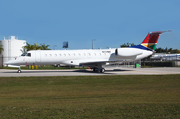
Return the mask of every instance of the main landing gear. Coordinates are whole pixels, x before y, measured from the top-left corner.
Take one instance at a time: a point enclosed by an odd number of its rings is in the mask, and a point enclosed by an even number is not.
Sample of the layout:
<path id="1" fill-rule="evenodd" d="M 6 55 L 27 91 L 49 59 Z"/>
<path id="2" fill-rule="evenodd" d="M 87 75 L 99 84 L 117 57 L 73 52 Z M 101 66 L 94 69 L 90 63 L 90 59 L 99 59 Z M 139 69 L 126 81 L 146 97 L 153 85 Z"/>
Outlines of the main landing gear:
<path id="1" fill-rule="evenodd" d="M 103 68 L 101 68 L 99 73 L 104 73 L 105 71 L 105 69 Z"/>
<path id="2" fill-rule="evenodd" d="M 104 73 L 105 71 L 105 69 L 103 68 L 93 68 L 94 73 L 96 71 L 99 73 Z"/>

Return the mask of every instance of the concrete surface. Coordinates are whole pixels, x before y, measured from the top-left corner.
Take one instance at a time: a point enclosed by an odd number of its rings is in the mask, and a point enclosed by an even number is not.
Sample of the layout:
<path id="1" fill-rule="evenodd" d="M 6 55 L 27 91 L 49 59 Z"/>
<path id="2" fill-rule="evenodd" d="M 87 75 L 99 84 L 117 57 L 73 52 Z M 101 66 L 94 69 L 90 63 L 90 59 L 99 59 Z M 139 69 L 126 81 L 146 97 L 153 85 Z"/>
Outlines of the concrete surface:
<path id="1" fill-rule="evenodd" d="M 113 67 L 115 68 L 106 68 L 106 69 L 105 73 L 103 73 L 93 72 L 93 71 L 89 69 L 85 70 L 82 69 L 78 70 L 71 69 L 61 70 L 22 70 L 22 73 L 17 73 L 17 70 L 1 69 L 0 70 L 0 77 L 21 77 L 28 76 L 26 77 L 33 76 L 80 76 L 97 75 L 157 75 L 164 74 L 162 75 L 171 74 L 180 74 L 180 68 L 119 68 Z"/>

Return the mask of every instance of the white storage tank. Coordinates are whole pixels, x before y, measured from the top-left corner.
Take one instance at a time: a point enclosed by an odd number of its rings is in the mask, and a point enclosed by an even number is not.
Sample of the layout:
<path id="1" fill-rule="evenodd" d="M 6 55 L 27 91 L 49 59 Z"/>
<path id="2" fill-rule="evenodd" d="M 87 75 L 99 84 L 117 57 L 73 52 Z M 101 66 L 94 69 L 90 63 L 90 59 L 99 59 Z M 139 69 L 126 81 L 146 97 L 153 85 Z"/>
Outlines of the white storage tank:
<path id="1" fill-rule="evenodd" d="M 4 40 L 1 40 L 0 43 L 2 46 L 4 50 L 3 50 L 1 54 L 0 61 L 1 67 L 3 63 L 13 58 L 20 56 L 23 52 L 23 46 L 26 46 L 26 41 L 24 40 L 18 40 L 18 38 L 14 36 L 10 36 L 8 37 L 4 37 Z M 3 60 L 2 58 L 3 55 Z"/>

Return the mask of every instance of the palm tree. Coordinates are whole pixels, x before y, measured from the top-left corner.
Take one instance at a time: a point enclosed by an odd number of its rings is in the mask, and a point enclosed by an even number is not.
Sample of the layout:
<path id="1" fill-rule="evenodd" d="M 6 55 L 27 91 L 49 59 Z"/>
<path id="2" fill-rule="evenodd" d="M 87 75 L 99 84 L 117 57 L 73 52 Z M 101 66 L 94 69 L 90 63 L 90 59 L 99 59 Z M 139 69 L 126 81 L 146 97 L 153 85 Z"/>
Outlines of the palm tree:
<path id="1" fill-rule="evenodd" d="M 32 45 L 33 50 L 40 50 L 41 48 L 42 47 L 37 44 L 39 43 L 34 43 L 34 45 Z"/>
<path id="2" fill-rule="evenodd" d="M 133 43 L 126 43 L 125 45 L 125 43 L 119 46 L 122 48 L 125 47 L 135 46 L 135 44 Z"/>
<path id="3" fill-rule="evenodd" d="M 45 45 L 44 43 L 39 45 L 41 45 L 41 50 L 52 50 L 48 48 L 50 45 Z"/>
<path id="4" fill-rule="evenodd" d="M 33 48 L 31 44 L 27 43 L 25 44 L 27 45 L 22 47 L 26 49 L 26 51 L 33 50 Z"/>
<path id="5" fill-rule="evenodd" d="M 44 43 L 39 46 L 38 43 L 34 43 L 34 45 L 32 45 L 28 43 L 26 43 L 26 46 L 22 47 L 26 49 L 26 51 L 33 50 L 52 50 L 48 48 L 49 46 L 50 45 L 45 45 Z"/>

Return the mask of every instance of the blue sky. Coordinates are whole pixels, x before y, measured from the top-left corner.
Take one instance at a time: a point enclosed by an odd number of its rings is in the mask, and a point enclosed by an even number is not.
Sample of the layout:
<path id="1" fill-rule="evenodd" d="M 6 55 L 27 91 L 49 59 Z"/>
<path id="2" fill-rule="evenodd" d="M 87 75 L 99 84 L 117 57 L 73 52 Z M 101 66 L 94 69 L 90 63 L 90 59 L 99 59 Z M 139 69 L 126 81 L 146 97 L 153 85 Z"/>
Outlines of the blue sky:
<path id="1" fill-rule="evenodd" d="M 16 35 L 21 40 L 25 39 L 29 44 L 40 43 L 38 44 L 44 43 L 51 46 L 49 48 L 53 49 L 54 45 L 58 45 L 54 49 L 62 49 L 63 44 L 64 40 L 69 42 L 69 49 L 88 49 L 92 48 L 92 40 L 95 39 L 94 44 L 94 48 L 104 48 L 109 47 L 116 48 L 125 43 L 130 42 L 128 43 L 140 44 L 149 32 L 153 31 L 168 30 L 174 30 L 171 32 L 163 33 L 160 37 L 157 47 L 168 48 L 180 49 L 180 40 L 179 36 L 180 32 L 180 0 L 0 0 L 0 13 L 1 17 L 0 22 L 0 40 L 4 40 L 4 36 Z"/>

